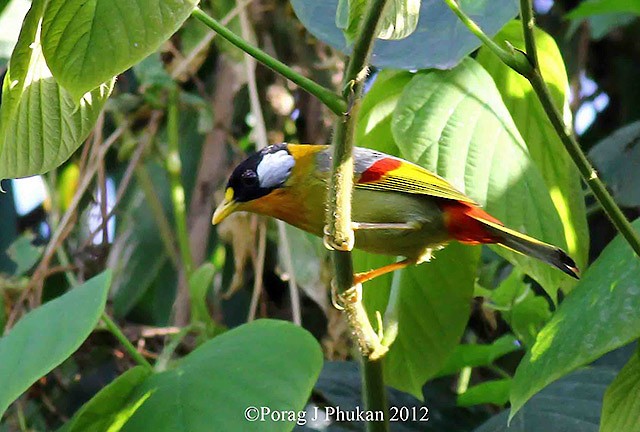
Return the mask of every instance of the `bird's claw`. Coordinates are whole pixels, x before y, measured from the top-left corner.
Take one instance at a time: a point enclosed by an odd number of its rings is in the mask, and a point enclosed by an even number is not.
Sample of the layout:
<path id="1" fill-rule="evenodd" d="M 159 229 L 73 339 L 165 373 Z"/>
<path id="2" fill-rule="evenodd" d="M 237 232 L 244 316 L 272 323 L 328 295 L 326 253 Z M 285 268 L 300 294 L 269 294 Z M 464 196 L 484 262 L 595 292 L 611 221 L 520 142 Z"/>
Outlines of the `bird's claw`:
<path id="1" fill-rule="evenodd" d="M 334 278 L 331 282 L 331 300 L 334 307 L 338 310 L 343 311 L 348 305 L 358 303 L 362 298 L 362 284 L 356 284 L 342 293 L 338 293 L 338 289 Z"/>
<path id="2" fill-rule="evenodd" d="M 352 250 L 354 246 L 355 240 L 353 233 L 347 238 L 343 239 L 337 239 L 332 233 L 328 225 L 325 225 L 324 230 L 323 243 L 326 248 L 330 250 L 336 250 L 346 252 Z"/>

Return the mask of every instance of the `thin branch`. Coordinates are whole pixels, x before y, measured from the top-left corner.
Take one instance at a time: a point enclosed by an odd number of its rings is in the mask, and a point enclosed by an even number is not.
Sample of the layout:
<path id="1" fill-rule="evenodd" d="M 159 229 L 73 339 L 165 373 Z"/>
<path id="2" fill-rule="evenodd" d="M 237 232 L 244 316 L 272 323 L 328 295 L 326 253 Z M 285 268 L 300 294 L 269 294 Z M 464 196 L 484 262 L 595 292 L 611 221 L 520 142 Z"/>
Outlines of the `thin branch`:
<path id="1" fill-rule="evenodd" d="M 261 218 L 259 224 L 259 230 L 258 228 L 259 235 L 257 256 L 254 262 L 254 284 L 247 322 L 248 321 L 253 321 L 256 317 L 258 302 L 263 286 L 263 275 L 266 251 L 266 222 Z"/>
<path id="2" fill-rule="evenodd" d="M 303 76 L 287 65 L 274 58 L 260 49 L 250 44 L 229 30 L 204 12 L 200 8 L 196 8 L 191 15 L 196 18 L 215 31 L 221 36 L 271 69 L 290 80 L 308 92 L 315 96 L 337 115 L 342 115 L 346 109 L 346 105 L 342 99 L 335 93 L 312 80 Z"/>
<path id="3" fill-rule="evenodd" d="M 168 110 L 168 122 L 167 126 L 168 142 L 168 151 L 166 163 L 166 169 L 170 177 L 171 193 L 176 229 L 182 264 L 184 268 L 186 281 L 190 280 L 194 268 L 193 259 L 191 253 L 186 217 L 185 196 L 184 188 L 182 184 L 181 173 L 181 162 L 179 150 L 179 119 L 178 102 L 179 90 L 177 86 L 170 91 Z"/>

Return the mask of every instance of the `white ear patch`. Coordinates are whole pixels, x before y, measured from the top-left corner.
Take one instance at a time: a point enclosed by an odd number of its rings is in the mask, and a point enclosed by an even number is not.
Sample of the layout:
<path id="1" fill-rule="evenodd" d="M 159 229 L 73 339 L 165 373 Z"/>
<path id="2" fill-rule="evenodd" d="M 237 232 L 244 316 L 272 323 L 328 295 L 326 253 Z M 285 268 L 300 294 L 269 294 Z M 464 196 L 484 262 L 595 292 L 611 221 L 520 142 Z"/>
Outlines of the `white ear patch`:
<path id="1" fill-rule="evenodd" d="M 279 186 L 287 180 L 295 163 L 294 158 L 285 150 L 280 150 L 274 153 L 265 154 L 257 167 L 257 171 L 260 187 L 265 188 L 273 188 Z"/>

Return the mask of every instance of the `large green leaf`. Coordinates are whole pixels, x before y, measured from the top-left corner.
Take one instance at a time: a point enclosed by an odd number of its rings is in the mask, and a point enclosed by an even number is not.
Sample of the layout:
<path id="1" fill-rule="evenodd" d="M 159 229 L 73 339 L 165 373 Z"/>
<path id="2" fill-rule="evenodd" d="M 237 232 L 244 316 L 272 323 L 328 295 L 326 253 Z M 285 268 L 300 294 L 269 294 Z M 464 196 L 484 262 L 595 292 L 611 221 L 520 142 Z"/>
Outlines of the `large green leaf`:
<path id="1" fill-rule="evenodd" d="M 16 325 L 6 336 L 0 339 L 0 392 L 0 417 L 12 401 L 13 401 L 36 381 L 61 363 L 73 353 L 87 337 L 96 325 L 104 309 L 110 281 L 110 272 L 106 271 L 60 297 L 27 314 Z"/>
<path id="2" fill-rule="evenodd" d="M 532 162 L 527 149 L 489 74 L 474 60 L 466 59 L 452 71 L 418 72 L 405 88 L 395 110 L 392 123 L 393 135 L 404 157 L 441 175 L 459 189 L 486 207 L 487 211 L 512 228 L 549 243 L 565 248 L 563 227 L 540 172 Z M 497 246 L 497 252 L 531 276 L 555 299 L 558 287 L 567 276 L 544 263 Z"/>
<path id="3" fill-rule="evenodd" d="M 192 0 L 50 0 L 45 11 L 42 27 L 42 40 L 44 55 L 55 79 L 78 100 L 87 92 L 124 71 L 158 49 L 171 35 L 177 31 L 193 10 L 198 1 Z"/>
<path id="4" fill-rule="evenodd" d="M 637 185 L 640 180 L 640 173 L 637 166 L 640 161 L 640 145 L 638 144 L 640 136 L 640 122 L 633 122 L 617 130 L 607 137 L 597 143 L 589 152 L 590 157 L 617 201 L 622 206 L 635 207 L 640 205 L 640 189 Z"/>
<path id="5" fill-rule="evenodd" d="M 283 410 L 298 411 L 303 409 L 322 367 L 322 354 L 317 342 L 306 330 L 285 321 L 260 320 L 239 327 L 208 341 L 182 360 L 175 369 L 151 376 L 133 395 L 133 400 L 137 400 L 143 395 L 149 395 L 147 399 L 136 411 L 124 427 L 123 431 L 187 431 L 192 432 L 207 431 L 287 431 L 292 429 L 294 423 L 290 421 L 271 421 L 271 416 L 266 416 L 264 421 L 249 422 L 245 418 L 245 411 L 250 407 L 267 408 L 273 411 Z"/>
<path id="6" fill-rule="evenodd" d="M 637 312 L 640 308 L 640 261 L 623 238 L 618 236 L 607 247 L 587 271 L 582 280 L 560 306 L 550 321 L 539 333 L 535 344 L 523 359 L 516 372 L 511 395 L 512 417 L 528 399 L 547 385 L 571 371 L 640 336 L 640 316 Z M 640 230 L 640 219 L 632 223 L 635 230 Z"/>
<path id="7" fill-rule="evenodd" d="M 385 314 L 386 319 L 393 317 L 398 320 L 398 334 L 385 358 L 384 371 L 387 384 L 422 398 L 422 387 L 426 381 L 436 375 L 453 353 L 460 340 L 468 320 L 475 276 L 481 248 L 453 244 L 436 253 L 434 261 L 405 269 L 400 272 L 398 281 L 394 281 L 394 288 L 399 286 L 397 294 L 392 291 L 390 303 Z"/>
<path id="8" fill-rule="evenodd" d="M 600 432 L 616 432 L 620 431 L 631 432 L 636 432 L 640 430 L 640 356 L 637 352 L 624 367 L 616 377 L 607 390 L 604 397 L 603 404 Z"/>
<path id="9" fill-rule="evenodd" d="M 48 68 L 42 53 L 40 37 L 40 27 L 45 1 L 35 0 L 25 19 L 18 42 L 13 52 L 3 86 L 2 103 L 0 110 L 0 178 L 11 178 L 28 176 L 49 171 L 68 159 L 88 135 L 112 89 L 114 81 L 109 77 L 93 86 L 91 92 L 74 98 L 56 82 Z"/>
<path id="10" fill-rule="evenodd" d="M 116 432 L 144 402 L 148 396 L 144 396 L 137 400 L 129 400 L 129 397 L 135 390 L 152 372 L 147 368 L 139 366 L 127 371 L 101 390 L 74 415 L 60 432 L 100 432 L 105 431 Z"/>
<path id="11" fill-rule="evenodd" d="M 640 3 L 634 0 L 587 0 L 582 2 L 575 8 L 566 15 L 566 18 L 571 19 L 583 18 L 600 14 L 624 13 L 626 12 L 640 15 Z"/>
<path id="12" fill-rule="evenodd" d="M 545 389 L 533 397 L 515 417 L 508 423 L 508 411 L 504 411 L 477 428 L 474 432 L 598 432 L 598 427 L 603 395 L 610 382 L 615 378 L 616 370 L 606 367 L 594 367 L 574 372 Z"/>
<path id="13" fill-rule="evenodd" d="M 554 204 L 563 224 L 568 253 L 572 256 L 580 268 L 584 267 L 587 263 L 589 244 L 589 233 L 587 225 L 585 205 L 579 172 L 560 140 L 530 84 L 526 79 L 505 65 L 485 46 L 479 50 L 477 60 L 491 75 L 501 95 L 503 100 L 528 148 L 531 157 L 542 174 Z M 540 67 L 556 107 L 562 112 L 568 102 L 568 90 L 569 86 L 562 56 L 553 38 L 541 30 L 535 28 L 534 33 Z M 511 21 L 493 38 L 497 43 L 506 47 L 508 43 L 520 49 L 525 49 L 521 21 Z M 570 126 L 572 121 L 565 119 Z"/>
<path id="14" fill-rule="evenodd" d="M 444 69 L 453 67 L 474 50 L 481 45 L 480 41 L 467 29 L 442 0 L 421 0 L 419 18 L 416 29 L 406 38 L 399 40 L 375 40 L 371 61 L 373 65 L 382 68 L 411 69 L 434 68 Z M 291 0 L 295 13 L 304 25 L 314 36 L 341 51 L 349 51 L 342 31 L 336 24 L 336 16 L 339 0 Z M 506 23 L 519 13 L 516 0 L 462 0 L 461 6 L 487 34 L 493 35 Z M 337 21 L 344 26 L 344 11 Z"/>

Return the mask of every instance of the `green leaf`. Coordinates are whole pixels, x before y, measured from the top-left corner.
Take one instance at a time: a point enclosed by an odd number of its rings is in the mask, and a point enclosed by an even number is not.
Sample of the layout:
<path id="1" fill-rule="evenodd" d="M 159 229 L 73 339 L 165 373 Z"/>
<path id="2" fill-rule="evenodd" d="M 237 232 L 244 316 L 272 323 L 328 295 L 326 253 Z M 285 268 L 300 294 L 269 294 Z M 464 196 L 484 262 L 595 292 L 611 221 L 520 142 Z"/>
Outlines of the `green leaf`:
<path id="1" fill-rule="evenodd" d="M 485 206 L 487 211 L 502 221 L 506 226 L 562 248 L 566 247 L 562 224 L 539 170 L 532 162 L 527 149 L 489 74 L 475 61 L 469 58 L 450 71 L 418 72 L 405 88 L 395 110 L 392 123 L 393 136 L 405 158 L 441 175 L 472 198 Z M 567 276 L 546 264 L 495 245 L 494 250 L 539 282 L 555 301 L 559 286 Z"/>
<path id="2" fill-rule="evenodd" d="M 604 38 L 612 31 L 630 24 L 637 19 L 636 15 L 629 13 L 612 13 L 614 14 L 595 15 L 588 18 L 587 19 L 591 37 L 592 40 L 599 40 Z M 582 21 L 576 21 L 571 22 L 578 28 Z"/>
<path id="3" fill-rule="evenodd" d="M 322 240 L 317 237 L 289 225 L 286 225 L 285 230 L 287 239 L 291 253 L 291 258 L 294 270 L 296 283 L 303 290 L 305 294 L 317 304 L 326 313 L 328 308 L 330 307 L 327 294 L 327 280 L 323 276 L 323 269 L 324 263 L 327 257 L 327 249 L 322 245 Z M 278 252 L 279 266 L 283 271 L 287 269 L 285 262 L 284 248 L 279 247 Z"/>
<path id="4" fill-rule="evenodd" d="M 438 376 L 444 376 L 453 374 L 459 371 L 465 367 L 477 367 L 490 365 L 499 358 L 505 355 L 520 349 L 516 339 L 511 335 L 504 335 L 496 340 L 491 344 L 486 345 L 476 344 L 470 344 L 458 345 L 446 364 L 438 373 Z"/>
<path id="5" fill-rule="evenodd" d="M 376 77 L 371 89 L 366 93 L 361 106 L 356 127 L 355 140 L 357 146 L 371 148 L 389 154 L 399 156 L 400 153 L 391 131 L 392 116 L 403 89 L 411 80 L 414 74 L 402 71 L 383 70 Z"/>
<path id="6" fill-rule="evenodd" d="M 495 416 L 473 431 L 475 432 L 598 432 L 598 427 L 603 396 L 607 387 L 616 375 L 616 371 L 607 367 L 592 367 L 575 372 L 558 381 L 534 396 L 508 424 L 508 411 L 506 410 Z"/>
<path id="7" fill-rule="evenodd" d="M 392 0 L 386 2 L 382 17 L 381 16 L 377 38 L 387 40 L 398 40 L 406 38 L 414 32 L 417 28 L 420 10 L 420 6 L 421 0 Z"/>
<path id="8" fill-rule="evenodd" d="M 476 405 L 485 404 L 505 405 L 509 399 L 509 394 L 511 383 L 511 378 L 497 380 L 487 381 L 469 388 L 467 391 L 459 395 L 457 401 L 458 405 L 467 407 Z"/>
<path id="9" fill-rule="evenodd" d="M 428 379 L 434 377 L 452 355 L 459 342 L 468 321 L 476 271 L 481 248 L 452 244 L 436 253 L 433 261 L 404 269 L 396 276 L 400 279 L 394 282 L 390 302 L 384 317 L 386 322 L 397 320 L 397 335 L 385 358 L 384 371 L 385 383 L 422 399 L 422 387 Z"/>
<path id="10" fill-rule="evenodd" d="M 51 74 L 44 59 L 40 42 L 40 22 L 45 1 L 35 0 L 25 19 L 18 42 L 12 55 L 2 91 L 2 104 L 0 108 L 0 178 L 11 178 L 28 176 L 46 172 L 58 166 L 70 157 L 88 135 L 113 87 L 114 80 L 109 77 L 93 86 L 91 92 L 74 98 L 65 90 L 61 88 Z"/>
<path id="11" fill-rule="evenodd" d="M 31 269 L 39 259 L 42 253 L 42 247 L 37 247 L 32 244 L 34 237 L 32 233 L 26 233 L 21 236 L 10 245 L 6 252 L 9 257 L 16 264 L 16 268 L 13 272 L 13 276 L 21 276 Z"/>
<path id="12" fill-rule="evenodd" d="M 40 378 L 49 372 L 72 354 L 89 335 L 98 322 L 104 309 L 110 282 L 110 272 L 106 271 L 61 296 L 30 312 L 20 320 L 8 334 L 0 339 L 0 389 L 0 417 L 10 404 Z"/>
<path id="13" fill-rule="evenodd" d="M 600 432 L 616 432 L 620 431 L 631 432 L 635 432 L 640 431 L 640 406 L 638 403 L 640 400 L 640 355 L 636 352 L 616 377 L 607 390 L 604 396 L 600 428 Z"/>
<path id="14" fill-rule="evenodd" d="M 75 100 L 79 100 L 85 93 L 94 89 L 102 83 L 123 72 L 155 51 L 174 33 L 180 28 L 197 4 L 196 0 L 50 0 L 45 11 L 42 27 L 42 39 L 44 55 L 53 74 L 60 84 L 72 94 Z"/>
<path id="15" fill-rule="evenodd" d="M 537 335 L 552 316 L 548 301 L 544 298 L 535 294 L 530 285 L 523 280 L 524 274 L 514 269 L 508 277 L 494 290 L 489 292 L 488 297 L 489 302 L 484 304 L 489 307 L 500 311 L 502 318 L 510 325 L 513 332 L 524 345 L 528 347 L 532 346 L 535 342 Z"/>
<path id="16" fill-rule="evenodd" d="M 402 69 L 407 70 L 429 68 L 445 69 L 454 67 L 465 57 L 481 45 L 480 40 L 467 29 L 442 0 L 422 0 L 420 3 L 419 18 L 416 29 L 409 36 L 399 40 L 375 40 L 371 63 L 378 68 Z M 346 7 L 351 1 L 362 2 L 362 0 L 292 0 L 291 3 L 297 16 L 303 24 L 315 37 L 337 49 L 347 53 L 350 51 L 350 44 L 346 42 L 342 29 L 346 27 L 350 20 Z M 518 2 L 514 0 L 483 1 L 471 0 L 461 0 L 461 6 L 488 35 L 492 36 L 518 13 Z M 416 4 L 416 0 L 392 0 L 396 2 L 410 2 Z"/>
<path id="17" fill-rule="evenodd" d="M 346 44 L 349 45 L 353 43 L 359 33 L 360 25 L 365 15 L 368 3 L 366 0 L 340 0 L 335 14 L 336 26 L 343 31 Z"/>
<path id="18" fill-rule="evenodd" d="M 271 421 L 269 416 L 265 421 L 248 422 L 243 414 L 248 407 L 267 407 L 273 411 L 282 410 L 299 411 L 303 409 L 322 367 L 322 354 L 317 341 L 305 330 L 288 322 L 271 320 L 259 320 L 241 326 L 206 342 L 183 359 L 175 369 L 151 376 L 135 393 L 133 399 L 149 394 L 148 398 L 125 425 L 123 431 L 187 431 L 192 432 L 207 431 L 287 431 L 293 429 L 294 423 L 289 421 Z"/>
<path id="19" fill-rule="evenodd" d="M 511 394 L 512 417 L 529 398 L 547 385 L 571 371 L 640 336 L 640 316 L 637 312 L 640 308 L 640 261 L 623 238 L 618 236 L 611 242 L 587 271 L 583 278 L 560 306 L 549 322 L 539 333 L 535 344 L 523 359 L 516 371 Z M 636 220 L 633 224 L 634 229 L 640 230 L 640 220 Z"/>
<path id="20" fill-rule="evenodd" d="M 589 248 L 589 233 L 586 218 L 585 204 L 579 172 L 554 129 L 530 84 L 526 79 L 502 63 L 490 50 L 483 46 L 478 53 L 477 60 L 491 75 L 529 151 L 531 158 L 540 171 L 550 192 L 553 203 L 562 221 L 568 254 L 573 257 L 580 269 L 586 266 Z M 536 27 L 534 33 L 540 67 L 546 83 L 550 90 L 552 98 L 559 111 L 568 113 L 568 92 L 569 85 L 562 56 L 553 38 Z M 521 21 L 511 21 L 493 39 L 507 49 L 507 44 L 525 50 Z M 565 278 L 565 284 L 575 285 L 574 279 Z M 571 125 L 570 117 L 564 121 Z"/>
<path id="21" fill-rule="evenodd" d="M 93 398 L 82 406 L 64 428 L 64 432 L 96 432 L 107 431 L 114 432 L 118 430 L 144 402 L 149 395 L 148 394 L 137 400 L 128 400 L 135 390 L 152 372 L 145 367 L 137 366 L 127 371 L 98 392 Z"/>
<path id="22" fill-rule="evenodd" d="M 627 12 L 640 15 L 640 3 L 636 1 L 632 0 L 584 0 L 564 17 L 570 19 L 578 19 L 600 14 L 620 13 Z"/>
<path id="23" fill-rule="evenodd" d="M 631 207 L 640 206 L 640 190 L 637 186 L 640 177 L 637 167 L 637 162 L 640 158 L 640 121 L 631 123 L 617 130 L 607 137 L 600 141 L 589 151 L 589 155 L 601 176 L 614 196 L 619 205 Z"/>
<path id="24" fill-rule="evenodd" d="M 191 318 L 192 322 L 196 322 L 203 323 L 212 330 L 216 329 L 216 325 L 211 316 L 206 302 L 207 294 L 211 286 L 216 270 L 215 266 L 210 263 L 204 263 L 192 273 L 189 279 L 189 285 L 191 308 Z"/>

